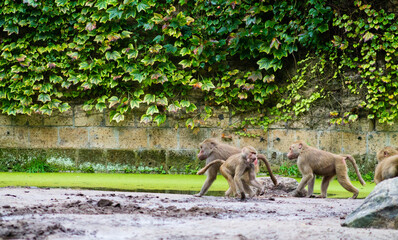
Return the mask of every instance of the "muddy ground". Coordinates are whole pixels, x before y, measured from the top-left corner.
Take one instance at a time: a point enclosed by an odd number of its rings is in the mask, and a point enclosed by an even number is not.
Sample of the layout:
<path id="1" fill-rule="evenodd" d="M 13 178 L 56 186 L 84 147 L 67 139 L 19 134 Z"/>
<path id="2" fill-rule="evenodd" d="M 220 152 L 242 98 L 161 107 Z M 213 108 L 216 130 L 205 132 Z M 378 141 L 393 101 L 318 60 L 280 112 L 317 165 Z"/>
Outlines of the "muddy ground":
<path id="1" fill-rule="evenodd" d="M 364 200 L 340 199 L 292 198 L 282 194 L 269 192 L 265 195 L 242 201 L 222 197 L 206 196 L 198 198 L 191 195 L 148 193 L 117 192 L 62 189 L 14 188 L 0 188 L 0 238 L 5 239 L 318 239 L 396 239 L 398 235 L 398 230 L 360 229 L 341 227 L 341 223 L 347 215 L 361 204 Z"/>

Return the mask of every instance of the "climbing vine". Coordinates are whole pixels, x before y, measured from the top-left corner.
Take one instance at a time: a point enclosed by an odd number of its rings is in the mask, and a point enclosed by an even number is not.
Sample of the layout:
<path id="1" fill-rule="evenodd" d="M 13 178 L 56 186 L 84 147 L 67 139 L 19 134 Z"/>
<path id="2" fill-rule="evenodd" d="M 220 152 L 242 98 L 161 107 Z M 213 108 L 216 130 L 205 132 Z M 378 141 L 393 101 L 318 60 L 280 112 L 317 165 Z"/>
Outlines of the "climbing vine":
<path id="1" fill-rule="evenodd" d="M 397 44 L 395 15 L 381 9 L 376 11 L 369 5 L 355 1 L 355 11 L 337 11 L 322 0 L 292 1 L 280 1 L 200 0 L 196 1 L 114 0 L 5 0 L 0 2 L 0 110 L 9 115 L 38 113 L 50 115 L 55 111 L 65 112 L 75 104 L 82 104 L 85 111 L 97 110 L 109 112 L 111 121 L 123 121 L 127 115 L 136 110 L 142 111 L 141 122 L 162 125 L 170 114 L 181 113 L 187 115 L 186 126 L 192 128 L 200 121 L 205 120 L 212 115 L 216 107 L 226 109 L 232 114 L 257 112 L 259 116 L 237 124 L 239 129 L 248 124 L 262 125 L 266 129 L 269 123 L 279 120 L 288 120 L 309 110 L 314 102 L 327 96 L 323 85 L 310 86 L 306 73 L 311 72 L 314 65 L 303 59 L 297 61 L 306 67 L 298 70 L 297 75 L 287 79 L 280 76 L 287 62 L 295 61 L 304 52 L 315 52 L 324 59 L 315 67 L 321 72 L 329 62 L 336 65 L 334 79 L 343 79 L 342 85 L 351 90 L 352 94 L 362 94 L 366 97 L 360 107 L 370 111 L 369 118 L 377 118 L 382 122 L 392 122 L 397 116 L 395 97 L 397 93 L 395 79 L 397 74 L 395 62 Z M 332 112 L 332 123 L 338 123 L 356 119 L 355 113 Z M 347 69 L 354 69 L 361 75 L 362 81 L 342 77 Z M 303 94 L 303 90 L 314 87 L 310 94 Z"/>

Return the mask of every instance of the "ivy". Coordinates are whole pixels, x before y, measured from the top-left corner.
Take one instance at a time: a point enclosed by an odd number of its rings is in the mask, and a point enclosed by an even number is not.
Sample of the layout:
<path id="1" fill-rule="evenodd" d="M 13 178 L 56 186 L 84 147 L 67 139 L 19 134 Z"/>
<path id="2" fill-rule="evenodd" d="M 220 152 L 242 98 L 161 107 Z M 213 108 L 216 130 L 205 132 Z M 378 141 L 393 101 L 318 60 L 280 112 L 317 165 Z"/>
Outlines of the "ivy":
<path id="1" fill-rule="evenodd" d="M 214 107 L 226 109 L 232 114 L 258 112 L 261 117 L 242 123 L 239 127 L 243 129 L 248 124 L 262 125 L 266 129 L 269 124 L 277 119 L 285 120 L 306 112 L 314 102 L 328 96 L 323 87 L 314 88 L 310 95 L 301 94 L 303 90 L 309 88 L 305 73 L 309 73 L 311 65 L 304 60 L 300 63 L 309 65 L 287 81 L 281 79 L 281 70 L 301 51 L 315 52 L 337 65 L 336 78 L 340 78 L 346 69 L 356 69 L 364 81 L 347 81 L 345 85 L 354 94 L 366 92 L 366 97 L 361 107 L 368 110 L 370 118 L 374 117 L 383 122 L 392 122 L 397 116 L 395 96 L 397 85 L 394 81 L 397 74 L 395 61 L 397 44 L 397 27 L 395 15 L 382 10 L 376 11 L 369 5 L 356 1 L 356 10 L 351 12 L 335 11 L 323 0 L 292 1 L 251 1 L 229 0 L 204 1 L 106 0 L 65 0 L 21 1 L 5 0 L 0 3 L 0 110 L 7 114 L 51 114 L 55 111 L 65 112 L 75 104 L 83 104 L 83 110 L 110 111 L 110 121 L 122 121 L 137 108 L 143 108 L 141 122 L 163 124 L 170 115 L 183 111 L 187 116 L 186 127 L 195 128 L 200 120 L 207 120 L 214 112 Z M 353 121 L 358 118 L 349 113 L 342 118 Z M 380 68 L 377 62 L 381 56 L 386 64 Z M 346 34 L 333 34 L 336 28 L 344 30 Z M 322 72 L 325 67 L 323 63 L 315 68 Z M 191 96 L 201 96 L 199 100 Z"/>

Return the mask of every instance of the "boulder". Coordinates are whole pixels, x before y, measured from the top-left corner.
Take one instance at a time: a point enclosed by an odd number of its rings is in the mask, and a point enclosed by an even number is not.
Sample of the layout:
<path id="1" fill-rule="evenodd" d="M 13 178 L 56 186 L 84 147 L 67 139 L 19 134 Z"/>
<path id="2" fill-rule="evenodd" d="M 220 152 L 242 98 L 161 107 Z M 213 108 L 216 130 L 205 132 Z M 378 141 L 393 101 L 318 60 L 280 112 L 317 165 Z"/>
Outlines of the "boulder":
<path id="1" fill-rule="evenodd" d="M 284 197 L 289 196 L 289 193 L 295 190 L 298 186 L 298 182 L 296 179 L 287 177 L 283 177 L 278 175 L 275 175 L 276 178 L 278 182 L 277 186 L 274 185 L 270 177 L 260 177 L 256 179 L 264 186 L 265 194 L 268 195 Z M 300 194 L 300 196 L 306 196 L 307 191 L 304 188 L 303 190 Z"/>
<path id="2" fill-rule="evenodd" d="M 370 194 L 366 198 L 363 204 L 346 217 L 345 221 L 341 224 L 343 226 L 359 228 L 383 228 L 398 229 L 398 178 L 393 178 L 391 179 L 385 180 L 378 184 Z"/>

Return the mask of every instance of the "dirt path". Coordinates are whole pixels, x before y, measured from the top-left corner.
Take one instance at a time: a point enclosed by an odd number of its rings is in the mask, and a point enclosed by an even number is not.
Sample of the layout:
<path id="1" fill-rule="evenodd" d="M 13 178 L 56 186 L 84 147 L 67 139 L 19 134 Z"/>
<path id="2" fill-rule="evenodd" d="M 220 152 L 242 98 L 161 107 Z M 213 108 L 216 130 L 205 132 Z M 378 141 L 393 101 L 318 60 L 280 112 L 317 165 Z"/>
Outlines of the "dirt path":
<path id="1" fill-rule="evenodd" d="M 14 188 L 0 188 L 0 238 L 21 239 L 319 239 L 395 239 L 398 235 L 398 230 L 361 229 L 345 228 L 340 225 L 345 216 L 361 204 L 364 200 L 338 199 L 316 199 L 262 196 L 242 202 L 236 200 L 219 197 L 207 196 L 199 198 L 188 195 L 120 192 L 60 189 Z"/>

